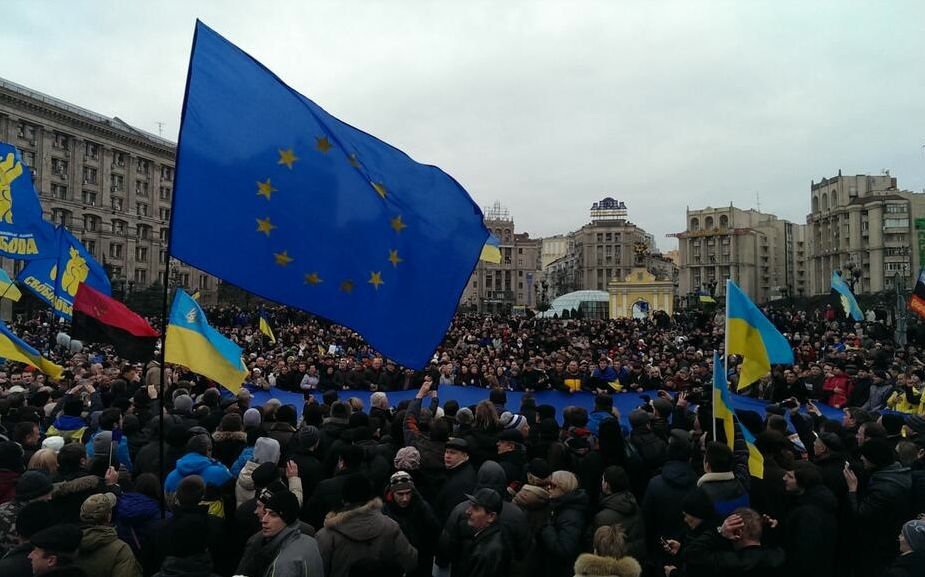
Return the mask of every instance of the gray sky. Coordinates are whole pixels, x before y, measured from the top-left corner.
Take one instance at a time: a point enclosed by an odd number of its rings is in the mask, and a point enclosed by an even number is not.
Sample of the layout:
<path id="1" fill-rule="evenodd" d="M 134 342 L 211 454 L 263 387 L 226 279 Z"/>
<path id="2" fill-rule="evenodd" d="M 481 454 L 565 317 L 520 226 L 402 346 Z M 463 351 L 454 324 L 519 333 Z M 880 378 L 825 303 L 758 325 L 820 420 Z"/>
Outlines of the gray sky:
<path id="1" fill-rule="evenodd" d="M 607 195 L 626 201 L 632 220 L 655 235 L 661 249 L 677 246 L 664 234 L 684 229 L 684 209 L 729 204 L 753 209 L 759 193 L 762 210 L 802 223 L 809 209 L 809 182 L 838 172 L 878 174 L 889 168 L 901 187 L 920 192 L 925 184 L 925 73 L 925 2 L 691 1 L 409 1 L 146 1 L 9 2 L 4 17 L 17 25 L 4 28 L 0 76 L 156 133 L 161 121 L 165 137 L 176 139 L 194 21 L 199 17 L 331 113 L 403 149 L 418 161 L 438 165 L 459 180 L 481 206 L 499 200 L 510 208 L 518 229 L 539 236 L 568 232 L 587 222 L 590 204 Z"/>

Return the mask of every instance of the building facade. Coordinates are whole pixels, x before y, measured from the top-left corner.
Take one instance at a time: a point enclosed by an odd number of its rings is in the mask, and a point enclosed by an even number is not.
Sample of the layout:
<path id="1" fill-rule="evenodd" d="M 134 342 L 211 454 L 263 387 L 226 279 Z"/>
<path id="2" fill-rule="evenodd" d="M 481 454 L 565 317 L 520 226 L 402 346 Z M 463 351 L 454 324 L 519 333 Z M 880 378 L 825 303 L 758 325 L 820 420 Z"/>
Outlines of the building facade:
<path id="1" fill-rule="evenodd" d="M 919 239 L 925 229 L 925 194 L 899 190 L 896 178 L 886 174 L 877 176 L 863 175 L 843 176 L 840 171 L 837 176 L 811 183 L 811 211 L 807 218 L 809 237 L 808 263 L 811 295 L 829 293 L 832 271 L 839 271 L 856 293 L 868 293 L 894 289 L 896 279 L 908 288 L 912 286 L 922 258 Z"/>
<path id="2" fill-rule="evenodd" d="M 215 278 L 176 261 L 169 272 L 166 265 L 167 240 L 174 181 L 175 143 L 134 128 L 117 118 L 106 117 L 0 78 L 0 140 L 15 145 L 21 152 L 24 163 L 30 167 L 46 220 L 63 225 L 82 241 L 86 248 L 106 268 L 112 282 L 114 295 L 125 300 L 135 291 L 139 291 L 158 281 L 163 284 L 167 278 L 190 291 L 200 290 L 202 303 L 215 304 L 218 283 Z M 0 265 L 14 276 L 24 267 L 22 262 L 0 257 Z"/>
<path id="3" fill-rule="evenodd" d="M 472 310 L 487 313 L 507 313 L 521 307 L 534 309 L 543 297 L 542 273 L 540 263 L 543 244 L 542 239 L 531 239 L 528 233 L 516 233 L 514 221 L 508 210 L 496 202 L 493 206 L 483 208 L 486 227 L 500 240 L 501 262 L 496 264 L 480 260 L 464 291 L 460 304 Z"/>
<path id="4" fill-rule="evenodd" d="M 725 279 L 732 278 L 753 301 L 761 303 L 782 298 L 807 294 L 808 287 L 805 266 L 805 226 L 779 219 L 774 215 L 751 210 L 744 210 L 731 206 L 686 211 L 686 231 L 672 235 L 679 239 L 679 293 L 682 298 L 692 299 L 701 291 L 717 296 L 725 296 Z"/>

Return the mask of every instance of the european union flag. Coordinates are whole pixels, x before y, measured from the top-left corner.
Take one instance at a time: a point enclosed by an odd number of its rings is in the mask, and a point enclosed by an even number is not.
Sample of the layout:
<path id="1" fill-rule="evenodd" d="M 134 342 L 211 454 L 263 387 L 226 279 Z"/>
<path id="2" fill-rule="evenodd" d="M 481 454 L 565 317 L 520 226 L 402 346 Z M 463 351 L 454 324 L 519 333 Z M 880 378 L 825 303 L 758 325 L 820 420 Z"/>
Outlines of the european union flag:
<path id="1" fill-rule="evenodd" d="M 402 364 L 415 368 L 425 365 L 444 336 L 488 234 L 480 209 L 456 181 L 436 167 L 419 164 L 397 149 L 341 121 L 288 86 L 265 67 L 201 22 L 197 22 L 189 70 L 177 156 L 177 177 L 171 227 L 171 252 L 177 258 L 260 296 L 321 315 L 360 332 L 373 347 Z"/>
<path id="2" fill-rule="evenodd" d="M 55 314 L 69 320 L 72 318 L 73 305 L 77 290 L 81 283 L 86 283 L 91 287 L 107 296 L 111 294 L 111 285 L 106 271 L 86 249 L 79 240 L 63 227 L 55 227 L 56 247 L 52 258 L 32 261 L 23 269 L 17 280 L 52 307 Z"/>
<path id="3" fill-rule="evenodd" d="M 0 256 L 24 260 L 53 257 L 55 244 L 54 226 L 43 220 L 41 205 L 33 184 L 30 168 L 22 162 L 19 151 L 12 145 L 0 142 Z"/>

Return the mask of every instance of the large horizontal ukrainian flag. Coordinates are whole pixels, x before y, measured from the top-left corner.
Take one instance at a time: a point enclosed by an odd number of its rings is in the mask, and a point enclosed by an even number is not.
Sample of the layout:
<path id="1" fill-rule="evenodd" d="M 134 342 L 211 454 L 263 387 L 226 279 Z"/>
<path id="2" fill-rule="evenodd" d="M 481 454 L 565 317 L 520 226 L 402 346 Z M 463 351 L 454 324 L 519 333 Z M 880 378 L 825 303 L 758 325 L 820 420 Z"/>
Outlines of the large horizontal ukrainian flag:
<path id="1" fill-rule="evenodd" d="M 726 355 L 735 354 L 743 357 L 739 372 L 738 390 L 742 390 L 770 372 L 772 364 L 793 364 L 794 360 L 792 348 L 786 339 L 730 278 L 726 286 Z"/>
<path id="2" fill-rule="evenodd" d="M 61 379 L 63 372 L 63 368 L 42 356 L 40 352 L 26 343 L 10 331 L 6 324 L 0 321 L 0 358 L 23 363 L 34 367 L 56 381 Z"/>
<path id="3" fill-rule="evenodd" d="M 209 325 L 204 313 L 196 301 L 182 290 L 178 289 L 170 312 L 166 335 L 165 362 L 181 365 L 216 382 L 233 392 L 239 391 L 247 373 L 242 361 L 242 349 Z"/>

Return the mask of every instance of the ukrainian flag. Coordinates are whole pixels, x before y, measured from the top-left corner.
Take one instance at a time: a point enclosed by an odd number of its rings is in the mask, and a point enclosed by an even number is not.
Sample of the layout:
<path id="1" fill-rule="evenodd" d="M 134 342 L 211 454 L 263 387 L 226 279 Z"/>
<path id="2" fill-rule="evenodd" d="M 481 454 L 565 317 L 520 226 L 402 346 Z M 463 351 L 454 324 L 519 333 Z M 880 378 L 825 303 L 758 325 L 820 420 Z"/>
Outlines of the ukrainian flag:
<path id="1" fill-rule="evenodd" d="M 738 390 L 744 389 L 771 371 L 771 364 L 793 364 L 794 360 L 792 348 L 786 339 L 730 278 L 726 286 L 726 355 L 735 354 L 744 357 L 739 369 Z"/>
<path id="2" fill-rule="evenodd" d="M 500 264 L 502 261 L 502 257 L 500 249 L 500 240 L 493 234 L 491 234 L 485 243 L 481 251 L 480 260 L 496 264 Z"/>
<path id="3" fill-rule="evenodd" d="M 205 376 L 235 393 L 239 391 L 248 372 L 241 361 L 242 349 L 209 325 L 204 313 L 196 301 L 184 291 L 177 289 L 169 317 L 166 333 L 165 362 L 186 366 L 192 371 Z"/>
<path id="4" fill-rule="evenodd" d="M 0 268 L 0 298 L 5 298 L 12 301 L 17 302 L 21 299 L 22 294 L 18 287 L 14 284 L 12 279 L 4 269 Z"/>
<path id="5" fill-rule="evenodd" d="M 259 316 L 259 328 L 260 332 L 264 334 L 269 339 L 271 343 L 276 344 L 276 339 L 274 333 L 268 320 L 265 311 L 261 306 Z"/>
<path id="6" fill-rule="evenodd" d="M 841 304 L 845 314 L 850 315 L 854 321 L 863 321 L 863 315 L 855 297 L 846 283 L 838 272 L 833 271 L 831 282 L 831 288 L 839 294 Z"/>
<path id="7" fill-rule="evenodd" d="M 0 321 L 0 358 L 23 363 L 34 367 L 56 381 L 61 380 L 64 368 L 43 357 L 41 353 L 26 343 L 10 331 L 6 324 Z"/>
<path id="8" fill-rule="evenodd" d="M 714 367 L 713 408 L 714 418 L 722 420 L 728 446 L 734 449 L 735 429 L 735 421 L 737 417 L 733 406 L 724 368 L 718 352 L 714 352 Z M 746 427 L 739 423 L 743 437 L 748 447 L 749 455 L 748 463 L 750 475 L 763 480 L 764 468 L 763 456 L 755 445 L 755 437 Z"/>

